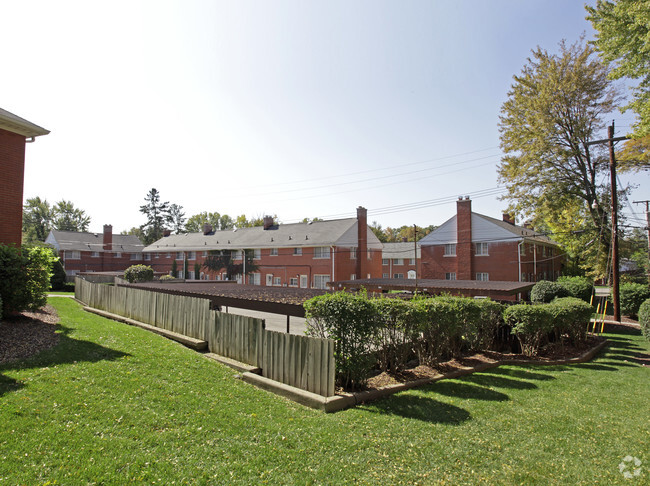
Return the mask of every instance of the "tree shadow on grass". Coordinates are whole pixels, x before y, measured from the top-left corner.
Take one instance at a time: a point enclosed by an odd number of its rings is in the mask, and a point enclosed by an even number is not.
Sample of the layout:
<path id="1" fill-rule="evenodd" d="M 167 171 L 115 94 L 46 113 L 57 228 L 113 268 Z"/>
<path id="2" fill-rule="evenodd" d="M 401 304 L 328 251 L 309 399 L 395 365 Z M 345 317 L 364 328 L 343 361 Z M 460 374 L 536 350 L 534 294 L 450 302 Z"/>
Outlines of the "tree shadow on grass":
<path id="1" fill-rule="evenodd" d="M 417 396 L 410 394 L 399 393 L 386 399 L 375 402 L 371 404 L 366 404 L 356 407 L 364 410 L 375 413 L 391 415 L 398 415 L 405 418 L 420 420 L 424 422 L 445 424 L 458 425 L 470 419 L 471 415 L 468 411 L 456 406 L 444 403 L 427 397 Z"/>
<path id="2" fill-rule="evenodd" d="M 492 401 L 505 401 L 509 400 L 508 395 L 502 393 L 488 388 L 467 383 L 457 382 L 459 381 L 442 380 L 427 388 L 427 389 L 439 394 L 447 396 L 466 399 L 470 399 Z"/>
<path id="3" fill-rule="evenodd" d="M 65 364 L 73 364 L 84 362 L 114 361 L 131 355 L 124 352 L 102 346 L 94 342 L 76 339 L 69 336 L 71 330 L 57 323 L 56 327 L 59 338 L 58 343 L 53 347 L 42 351 L 32 356 L 0 364 L 0 395 L 25 387 L 23 383 L 1 373 L 8 371 L 15 371 L 49 367 Z"/>
<path id="4" fill-rule="evenodd" d="M 527 389 L 538 389 L 537 385 L 520 379 L 513 379 L 508 377 L 500 376 L 497 374 L 491 374 L 480 372 L 482 373 L 475 373 L 464 377 L 463 381 L 469 381 L 481 386 L 488 387 L 518 389 L 522 390 Z"/>
<path id="5" fill-rule="evenodd" d="M 508 377 L 516 378 L 526 380 L 530 380 L 547 381 L 556 379 L 554 376 L 531 371 L 524 369 L 518 369 L 504 368 L 500 367 L 495 369 L 482 372 L 482 374 L 491 375 L 504 375 Z"/>
<path id="6" fill-rule="evenodd" d="M 618 368 L 600 362 L 596 363 L 588 362 L 583 363 L 577 363 L 570 365 L 574 368 L 603 371 L 617 371 Z"/>

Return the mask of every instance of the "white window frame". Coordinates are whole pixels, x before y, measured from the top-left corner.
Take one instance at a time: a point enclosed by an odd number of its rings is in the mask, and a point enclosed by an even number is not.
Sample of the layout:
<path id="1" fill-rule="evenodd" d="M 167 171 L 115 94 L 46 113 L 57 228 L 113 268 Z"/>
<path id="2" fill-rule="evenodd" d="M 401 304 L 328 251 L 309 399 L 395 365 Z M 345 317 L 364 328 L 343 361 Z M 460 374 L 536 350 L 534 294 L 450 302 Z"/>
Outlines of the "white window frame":
<path id="1" fill-rule="evenodd" d="M 278 256 L 278 249 L 276 248 L 270 248 L 269 252 L 269 256 Z"/>
<path id="2" fill-rule="evenodd" d="M 308 288 L 309 283 L 308 280 L 308 276 L 306 275 L 300 275 L 300 288 Z"/>
<path id="3" fill-rule="evenodd" d="M 65 260 L 80 260 L 81 258 L 81 252 L 77 250 L 65 250 L 64 252 L 64 256 Z"/>
<path id="4" fill-rule="evenodd" d="M 196 260 L 196 252 L 194 251 L 190 251 L 189 253 L 188 251 L 188 255 L 187 259 L 190 260 Z"/>
<path id="5" fill-rule="evenodd" d="M 122 253 L 121 252 L 117 252 L 114 254 L 114 258 L 120 258 L 122 257 Z"/>
<path id="6" fill-rule="evenodd" d="M 476 280 L 479 281 L 489 281 L 489 273 L 487 272 L 477 272 L 476 275 Z"/>
<path id="7" fill-rule="evenodd" d="M 314 259 L 329 259 L 330 257 L 330 248 L 328 247 L 314 247 L 314 251 L 313 256 Z"/>
<path id="8" fill-rule="evenodd" d="M 289 287 L 298 287 L 298 278 L 296 277 L 291 277 L 289 280 Z"/>
<path id="9" fill-rule="evenodd" d="M 486 242 L 481 242 L 474 244 L 476 245 L 475 250 L 475 255 L 478 256 L 489 256 L 489 244 Z"/>
<path id="10" fill-rule="evenodd" d="M 314 277 L 314 281 L 313 288 L 318 289 L 327 289 L 327 283 L 330 282 L 330 275 L 328 274 L 315 274 Z"/>
<path id="11" fill-rule="evenodd" d="M 350 248 L 350 259 L 356 260 L 357 258 L 357 247 L 354 247 Z"/>
<path id="12" fill-rule="evenodd" d="M 402 279 L 404 278 L 404 274 L 402 273 L 395 273 L 394 275 L 393 273 L 393 278 L 396 279 Z"/>
<path id="13" fill-rule="evenodd" d="M 456 244 L 445 244 L 444 247 L 443 252 L 443 256 L 448 257 L 455 257 L 456 255 Z"/>
<path id="14" fill-rule="evenodd" d="M 176 252 L 175 260 L 178 260 L 183 261 L 184 259 L 184 253 L 182 252 Z"/>
<path id="15" fill-rule="evenodd" d="M 144 261 L 151 261 L 151 254 L 149 253 L 144 253 L 143 256 Z"/>
<path id="16" fill-rule="evenodd" d="M 273 286 L 280 286 L 282 285 L 281 281 L 281 277 L 278 277 L 274 276 L 273 279 Z"/>
<path id="17" fill-rule="evenodd" d="M 253 273 L 249 275 L 249 284 L 252 285 L 261 285 L 261 274 L 259 273 Z"/>
<path id="18" fill-rule="evenodd" d="M 242 259 L 242 255 L 241 250 L 232 250 L 231 253 L 231 259 L 234 260 L 240 260 Z"/>
<path id="19" fill-rule="evenodd" d="M 295 247 L 293 251 L 293 255 L 296 256 L 302 256 L 302 248 L 300 247 Z"/>
<path id="20" fill-rule="evenodd" d="M 387 266 L 389 265 L 390 259 L 386 258 L 382 258 L 382 266 Z"/>
<path id="21" fill-rule="evenodd" d="M 100 256 L 100 252 L 98 251 L 92 251 L 91 253 L 91 257 L 94 258 L 99 258 Z"/>
<path id="22" fill-rule="evenodd" d="M 258 260 L 261 259 L 261 249 L 254 249 L 253 252 L 253 258 L 254 260 Z"/>
<path id="23" fill-rule="evenodd" d="M 456 280 L 456 272 L 447 272 L 445 275 L 445 280 L 454 281 Z"/>
<path id="24" fill-rule="evenodd" d="M 402 265 L 404 264 L 404 260 L 401 258 L 394 258 L 393 261 L 393 265 Z"/>
<path id="25" fill-rule="evenodd" d="M 410 258 L 409 261 L 409 265 L 415 265 L 415 258 Z"/>
<path id="26" fill-rule="evenodd" d="M 130 256 L 130 260 L 133 261 L 141 260 L 140 255 L 137 253 L 132 253 Z"/>

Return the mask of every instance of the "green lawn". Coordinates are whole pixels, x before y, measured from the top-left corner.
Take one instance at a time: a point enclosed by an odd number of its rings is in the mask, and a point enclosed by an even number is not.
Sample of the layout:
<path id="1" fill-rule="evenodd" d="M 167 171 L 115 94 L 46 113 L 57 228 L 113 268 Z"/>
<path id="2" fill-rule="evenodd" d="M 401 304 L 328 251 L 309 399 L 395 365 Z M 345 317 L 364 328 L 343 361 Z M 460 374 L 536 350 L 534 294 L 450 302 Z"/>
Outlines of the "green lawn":
<path id="1" fill-rule="evenodd" d="M 72 299 L 52 297 L 50 301 L 60 313 L 60 345 L 30 360 L 0 366 L 0 484 L 123 484 L 131 482 L 157 484 L 535 484 L 650 484 L 650 367 L 639 364 L 650 355 L 650 346 L 638 333 L 609 335 L 613 345 L 592 362 L 573 366 L 510 366 L 397 394 L 391 398 L 333 414 L 324 414 L 298 405 L 235 379 L 235 372 L 160 336 L 86 313 Z M 628 454 L 642 460 L 641 475 L 627 481 L 617 467 Z"/>

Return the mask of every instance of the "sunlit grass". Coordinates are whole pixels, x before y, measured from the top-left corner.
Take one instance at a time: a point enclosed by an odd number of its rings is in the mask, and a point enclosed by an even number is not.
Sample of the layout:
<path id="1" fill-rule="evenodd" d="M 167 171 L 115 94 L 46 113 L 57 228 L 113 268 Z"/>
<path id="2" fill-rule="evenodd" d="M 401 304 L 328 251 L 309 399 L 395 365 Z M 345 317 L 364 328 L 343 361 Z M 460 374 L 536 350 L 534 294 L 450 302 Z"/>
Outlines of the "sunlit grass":
<path id="1" fill-rule="evenodd" d="M 608 335 L 613 345 L 592 362 L 573 366 L 510 366 L 397 394 L 391 398 L 333 414 L 323 414 L 257 389 L 236 379 L 234 372 L 160 336 L 83 312 L 73 299 L 51 298 L 60 315 L 60 345 L 34 358 L 0 367 L 0 484 L 123 484 L 129 482 L 165 484 L 347 484 L 629 484 L 617 467 L 628 454 L 644 461 L 637 485 L 650 479 L 649 367 L 642 367 L 650 348 L 639 333 Z"/>

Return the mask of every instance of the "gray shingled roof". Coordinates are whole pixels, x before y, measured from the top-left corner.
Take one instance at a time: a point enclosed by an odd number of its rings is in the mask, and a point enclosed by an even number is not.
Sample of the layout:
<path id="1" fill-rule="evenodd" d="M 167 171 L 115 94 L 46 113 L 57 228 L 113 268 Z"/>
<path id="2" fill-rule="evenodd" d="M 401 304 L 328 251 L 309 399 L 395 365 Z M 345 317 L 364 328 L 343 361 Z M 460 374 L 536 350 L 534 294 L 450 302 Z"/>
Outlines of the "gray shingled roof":
<path id="1" fill-rule="evenodd" d="M 383 243 L 382 258 L 387 259 L 394 259 L 398 258 L 409 259 L 415 258 L 415 246 L 413 242 L 400 242 L 396 243 Z M 420 246 L 417 249 L 417 258 L 421 257 Z"/>
<path id="2" fill-rule="evenodd" d="M 50 134 L 49 131 L 24 119 L 5 110 L 0 107 L 0 129 L 2 129 L 28 137 L 32 137 Z"/>
<path id="3" fill-rule="evenodd" d="M 307 223 L 283 224 L 275 225 L 265 230 L 262 226 L 232 230 L 217 231 L 207 235 L 200 233 L 192 233 L 166 236 L 160 239 L 145 248 L 143 252 L 221 250 L 279 248 L 327 246 L 352 247 L 357 246 L 357 218 L 345 219 Z M 368 244 L 369 248 L 381 249 L 382 245 L 372 231 L 368 228 Z"/>
<path id="4" fill-rule="evenodd" d="M 46 242 L 52 244 L 60 250 L 95 251 L 103 251 L 103 233 L 95 233 L 75 232 L 52 230 L 47 238 Z M 120 235 L 112 234 L 112 252 L 138 253 L 142 251 L 144 246 L 137 236 L 131 235 Z"/>
<path id="5" fill-rule="evenodd" d="M 521 236 L 527 240 L 538 241 L 536 242 L 558 245 L 560 245 L 547 236 L 531 229 L 514 225 L 501 220 L 477 213 L 472 213 L 512 233 L 517 236 Z"/>

